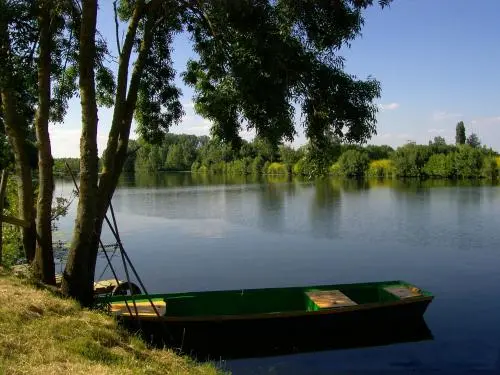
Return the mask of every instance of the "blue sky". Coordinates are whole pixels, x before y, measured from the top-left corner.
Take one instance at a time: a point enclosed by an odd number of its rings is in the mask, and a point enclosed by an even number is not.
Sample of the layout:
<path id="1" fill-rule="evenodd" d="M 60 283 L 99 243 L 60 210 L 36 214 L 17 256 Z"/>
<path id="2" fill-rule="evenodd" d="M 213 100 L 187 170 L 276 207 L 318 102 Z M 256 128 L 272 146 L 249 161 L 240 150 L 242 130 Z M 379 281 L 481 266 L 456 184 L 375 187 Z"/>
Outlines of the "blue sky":
<path id="1" fill-rule="evenodd" d="M 362 36 L 354 41 L 350 49 L 344 49 L 341 53 L 346 59 L 346 71 L 363 79 L 372 74 L 382 84 L 382 97 L 377 101 L 381 108 L 377 118 L 377 134 L 368 143 L 387 144 L 396 147 L 410 140 L 425 144 L 435 136 L 442 136 L 449 142 L 454 142 L 456 123 L 461 120 L 465 122 L 467 134 L 476 132 L 484 144 L 500 150 L 500 26 L 497 19 L 500 12 L 500 0 L 395 0 L 390 8 L 382 10 L 377 6 L 366 11 Z M 81 124 L 79 98 L 70 102 L 68 116 L 64 123 L 51 126 L 53 153 L 55 157 L 78 157 Z M 193 90 L 183 85 L 179 78 L 178 83 L 182 90 L 186 113 L 181 124 L 170 129 L 173 133 L 208 134 L 210 123 L 194 113 L 191 100 Z M 116 54 L 111 0 L 101 0 L 98 24 L 99 30 L 108 39 L 112 53 Z M 178 73 L 184 70 L 186 60 L 193 56 L 189 39 L 184 35 L 178 35 L 174 44 L 175 67 Z M 99 109 L 99 155 L 104 149 L 111 120 L 111 110 Z M 306 142 L 300 127 L 297 123 L 299 135 L 293 145 L 299 145 Z M 250 140 L 253 134 L 244 132 L 243 136 Z"/>

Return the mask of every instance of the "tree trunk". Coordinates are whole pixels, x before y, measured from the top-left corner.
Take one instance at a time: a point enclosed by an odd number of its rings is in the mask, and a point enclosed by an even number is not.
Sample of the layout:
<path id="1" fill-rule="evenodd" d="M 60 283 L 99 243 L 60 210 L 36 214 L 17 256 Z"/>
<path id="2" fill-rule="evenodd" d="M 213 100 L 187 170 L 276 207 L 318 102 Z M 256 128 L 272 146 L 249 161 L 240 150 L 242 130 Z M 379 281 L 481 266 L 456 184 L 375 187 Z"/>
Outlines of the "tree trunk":
<path id="1" fill-rule="evenodd" d="M 96 218 L 97 189 L 98 175 L 97 139 L 97 112 L 94 71 L 96 50 L 95 41 L 97 6 L 97 0 L 82 0 L 82 16 L 80 34 L 80 54 L 79 59 L 80 81 L 79 80 L 82 112 L 82 131 L 80 143 L 80 188 L 78 208 L 72 243 L 62 281 L 62 290 L 64 294 L 75 298 L 85 305 L 90 305 L 93 297 L 93 284 L 95 268 L 95 260 L 97 256 L 97 249 L 92 240 Z"/>
<path id="2" fill-rule="evenodd" d="M 32 172 L 28 156 L 26 150 L 26 133 L 16 111 L 16 99 L 11 89 L 2 89 L 2 98 L 5 129 L 15 157 L 16 174 L 18 181 L 19 213 L 21 219 L 31 223 L 30 227 L 22 227 L 22 240 L 25 253 L 28 263 L 32 263 L 35 255 L 36 235 L 35 224 L 33 212 L 34 207 L 33 200 L 33 193 Z"/>
<path id="3" fill-rule="evenodd" d="M 4 199 L 6 194 L 7 186 L 8 173 L 6 169 L 5 168 L 2 172 L 0 183 L 0 212 L 3 216 L 4 203 Z M 0 266 L 2 265 L 3 261 L 3 223 L 4 222 L 0 221 Z"/>
<path id="4" fill-rule="evenodd" d="M 138 90 L 147 55 L 150 49 L 155 21 L 155 9 L 150 6 L 145 24 L 142 42 L 130 81 L 130 87 L 127 94 L 127 80 L 130 58 L 140 21 L 144 16 L 145 0 L 139 0 L 135 5 L 134 11 L 128 29 L 119 62 L 117 91 L 115 97 L 115 106 L 110 133 L 103 163 L 103 171 L 97 189 L 97 153 L 95 128 L 90 133 L 90 110 L 92 105 L 88 102 L 84 103 L 84 98 L 90 101 L 91 95 L 84 96 L 84 83 L 88 93 L 92 93 L 92 103 L 95 109 L 95 95 L 94 76 L 88 71 L 83 69 L 83 63 L 89 61 L 89 57 L 84 57 L 83 53 L 89 46 L 83 46 L 85 13 L 82 19 L 82 28 L 80 42 L 80 86 L 82 101 L 83 130 L 82 135 L 80 189 L 80 198 L 73 241 L 63 280 L 63 292 L 68 295 L 74 296 L 84 304 L 89 304 L 92 299 L 92 287 L 99 243 L 103 222 L 125 161 L 133 113 L 136 105 Z M 92 77 L 92 81 L 84 82 L 88 77 Z M 96 3 L 89 0 L 83 4 Z M 92 158 L 87 155 L 91 150 Z"/>
<path id="5" fill-rule="evenodd" d="M 53 173 L 53 160 L 51 152 L 51 147 L 48 129 L 49 119 L 51 80 L 50 74 L 51 62 L 51 28 L 50 11 L 51 1 L 46 1 L 40 5 L 40 14 L 39 19 L 40 31 L 38 73 L 38 108 L 35 120 L 36 134 L 38 146 L 39 188 L 37 206 L 36 228 L 37 234 L 37 243 L 33 271 L 35 277 L 45 283 L 55 285 L 55 270 L 53 254 L 51 219 L 54 184 Z"/>
<path id="6" fill-rule="evenodd" d="M 22 227 L 22 240 L 26 257 L 29 263 L 33 262 L 35 251 L 35 246 L 36 242 L 35 237 L 36 233 L 33 212 L 34 208 L 33 203 L 33 188 L 31 168 L 26 150 L 27 132 L 27 124 L 25 120 L 19 116 L 16 94 L 16 84 L 13 80 L 11 74 L 11 67 L 7 66 L 3 66 L 0 81 L 1 100 L 3 112 L 3 120 L 6 132 L 15 157 L 16 175 L 18 180 L 19 214 L 20 218 L 30 223 L 30 227 Z M 4 17 L 0 25 L 0 59 L 4 62 L 8 62 L 11 53 L 10 48 L 10 43 L 7 24 Z"/>

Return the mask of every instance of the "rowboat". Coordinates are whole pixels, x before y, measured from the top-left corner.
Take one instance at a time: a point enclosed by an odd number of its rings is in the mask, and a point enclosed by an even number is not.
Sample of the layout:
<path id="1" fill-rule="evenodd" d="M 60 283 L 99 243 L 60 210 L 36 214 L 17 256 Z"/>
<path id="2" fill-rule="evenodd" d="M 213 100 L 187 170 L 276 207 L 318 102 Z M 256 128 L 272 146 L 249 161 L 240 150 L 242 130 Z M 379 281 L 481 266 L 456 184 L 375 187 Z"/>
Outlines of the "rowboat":
<path id="1" fill-rule="evenodd" d="M 319 323 L 333 319 L 338 320 L 366 320 L 405 319 L 423 315 L 434 296 L 429 292 L 407 282 L 398 280 L 380 282 L 276 288 L 231 290 L 145 295 L 122 295 L 105 297 L 108 311 L 121 319 L 131 319 L 145 321 L 162 321 L 172 326 L 176 325 L 187 326 L 214 325 L 218 327 L 224 324 L 271 321 L 274 325 L 277 321 L 290 320 L 314 322 Z"/>
<path id="2" fill-rule="evenodd" d="M 217 343 L 252 341 L 265 339 L 276 350 L 273 340 L 291 343 L 294 337 L 301 342 L 314 340 L 316 345 L 321 341 L 317 336 L 318 332 L 335 337 L 335 342 L 357 346 L 357 342 L 392 340 L 391 336 L 404 336 L 405 329 L 410 337 L 428 336 L 422 326 L 423 315 L 434 297 L 431 293 L 405 281 L 396 280 L 379 282 L 347 284 L 321 285 L 297 287 L 209 291 L 143 295 L 126 295 L 99 297 L 100 301 L 110 313 L 130 327 L 138 327 L 142 331 L 162 338 L 162 343 L 186 345 L 190 343 L 213 350 Z M 330 337 L 324 344 L 328 346 L 335 346 Z M 395 340 L 405 339 L 400 337 Z"/>
<path id="3" fill-rule="evenodd" d="M 231 290 L 146 295 L 142 294 L 105 297 L 109 312 L 123 319 L 156 320 L 174 324 L 217 324 L 244 321 L 255 321 L 309 318 L 320 321 L 324 318 L 371 317 L 379 319 L 388 318 L 404 318 L 422 316 L 434 297 L 431 293 L 407 282 L 398 280 L 380 282 L 276 288 Z"/>

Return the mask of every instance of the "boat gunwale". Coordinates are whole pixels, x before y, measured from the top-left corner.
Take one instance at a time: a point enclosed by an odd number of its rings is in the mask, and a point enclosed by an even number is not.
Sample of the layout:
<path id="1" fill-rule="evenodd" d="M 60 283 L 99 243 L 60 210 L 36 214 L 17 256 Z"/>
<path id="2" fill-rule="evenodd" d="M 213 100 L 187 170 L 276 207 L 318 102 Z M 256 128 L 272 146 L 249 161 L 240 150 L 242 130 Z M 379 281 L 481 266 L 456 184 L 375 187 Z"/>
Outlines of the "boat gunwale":
<path id="1" fill-rule="evenodd" d="M 435 296 L 417 296 L 401 300 L 386 302 L 378 302 L 331 308 L 327 308 L 315 311 L 298 310 L 282 312 L 270 312 L 257 314 L 219 315 L 183 316 L 171 316 L 163 315 L 159 317 L 154 315 L 149 316 L 143 315 L 120 315 L 119 318 L 124 319 L 137 319 L 151 321 L 160 321 L 176 323 L 199 322 L 222 322 L 248 320 L 256 320 L 280 318 L 289 318 L 310 317 L 328 315 L 334 315 L 351 312 L 360 311 L 373 310 L 427 302 L 431 302 Z"/>
<path id="2" fill-rule="evenodd" d="M 245 292 L 249 293 L 254 292 L 269 292 L 283 290 L 304 290 L 330 288 L 340 289 L 345 288 L 359 287 L 378 286 L 399 284 L 408 286 L 417 287 L 425 297 L 435 297 L 432 293 L 426 290 L 419 288 L 414 284 L 401 280 L 389 280 L 387 281 L 339 284 L 326 284 L 302 286 L 291 286 L 267 288 L 234 289 L 209 290 L 203 291 L 192 291 L 169 293 L 161 293 L 149 294 L 149 299 L 165 299 L 174 297 L 196 297 L 196 295 L 208 293 L 240 293 Z M 127 296 L 113 296 L 99 297 L 96 301 L 113 302 L 126 301 L 129 302 L 143 300 L 147 300 L 146 295 L 142 294 L 141 295 Z"/>

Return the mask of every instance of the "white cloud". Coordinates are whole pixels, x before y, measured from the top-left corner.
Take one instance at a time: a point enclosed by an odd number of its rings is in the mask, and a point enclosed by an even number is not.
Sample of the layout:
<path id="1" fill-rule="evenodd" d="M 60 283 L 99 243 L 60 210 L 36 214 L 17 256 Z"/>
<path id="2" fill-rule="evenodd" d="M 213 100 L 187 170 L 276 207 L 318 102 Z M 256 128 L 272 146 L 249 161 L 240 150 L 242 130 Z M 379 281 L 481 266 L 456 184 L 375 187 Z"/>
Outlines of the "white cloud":
<path id="1" fill-rule="evenodd" d="M 456 119 L 463 117 L 463 115 L 459 113 L 452 113 L 445 111 L 435 111 L 432 116 L 433 120 L 435 121 L 439 121 L 453 119 L 455 118 Z"/>
<path id="2" fill-rule="evenodd" d="M 431 133 L 437 133 L 439 134 L 445 132 L 446 130 L 441 128 L 439 129 L 431 128 L 433 129 L 429 129 L 428 132 Z"/>
<path id="3" fill-rule="evenodd" d="M 379 104 L 380 109 L 384 111 L 385 110 L 395 110 L 399 108 L 400 106 L 400 104 L 395 102 L 387 104 Z"/>

